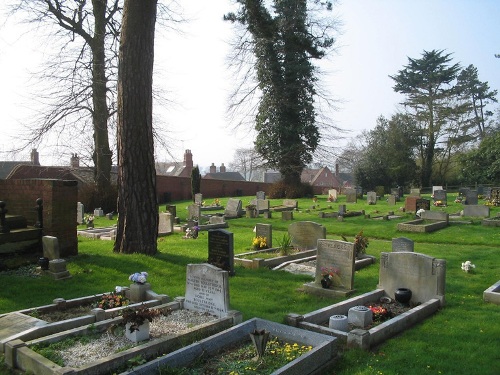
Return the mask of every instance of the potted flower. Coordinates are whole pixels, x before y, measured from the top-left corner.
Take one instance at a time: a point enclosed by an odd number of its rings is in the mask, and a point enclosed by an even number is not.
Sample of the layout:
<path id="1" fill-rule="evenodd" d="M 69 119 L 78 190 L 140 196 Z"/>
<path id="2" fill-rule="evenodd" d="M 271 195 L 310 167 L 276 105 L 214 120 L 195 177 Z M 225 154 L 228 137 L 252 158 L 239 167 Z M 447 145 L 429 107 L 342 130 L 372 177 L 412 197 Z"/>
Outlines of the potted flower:
<path id="1" fill-rule="evenodd" d="M 94 215 L 90 214 L 90 215 L 85 216 L 84 220 L 85 224 L 86 222 L 87 228 L 94 228 Z"/>
<path id="2" fill-rule="evenodd" d="M 267 238 L 262 236 L 258 236 L 254 238 L 252 242 L 252 245 L 254 249 L 259 250 L 266 249 L 267 247 Z"/>
<path id="3" fill-rule="evenodd" d="M 340 278 L 340 271 L 339 267 L 335 266 L 330 266 L 332 267 L 322 267 L 321 270 L 322 275 L 321 284 L 323 288 L 328 289 L 333 285 L 338 286 L 342 286 L 342 282 Z"/>
<path id="4" fill-rule="evenodd" d="M 145 284 L 148 276 L 148 273 L 143 271 L 144 272 L 139 272 L 132 274 L 129 276 L 129 280 L 137 284 Z"/>
<path id="5" fill-rule="evenodd" d="M 122 315 L 122 320 L 121 324 L 125 326 L 125 334 L 128 339 L 134 342 L 142 341 L 148 339 L 149 339 L 149 323 L 152 322 L 155 317 L 161 315 L 161 311 L 158 309 L 152 309 L 142 306 L 136 309 L 128 308 L 123 310 Z"/>

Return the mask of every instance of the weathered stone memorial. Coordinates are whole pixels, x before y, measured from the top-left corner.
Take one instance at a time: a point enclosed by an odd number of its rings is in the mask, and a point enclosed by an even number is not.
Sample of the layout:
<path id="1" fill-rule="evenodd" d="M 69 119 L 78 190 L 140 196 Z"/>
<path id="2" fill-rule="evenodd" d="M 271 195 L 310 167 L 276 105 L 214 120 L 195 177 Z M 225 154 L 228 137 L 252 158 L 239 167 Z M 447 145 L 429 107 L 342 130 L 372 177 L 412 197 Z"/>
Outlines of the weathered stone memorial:
<path id="1" fill-rule="evenodd" d="M 197 193 L 196 195 L 195 193 L 194 200 L 194 204 L 201 206 L 203 201 L 203 195 L 201 193 Z"/>
<path id="2" fill-rule="evenodd" d="M 329 189 L 328 192 L 328 200 L 329 202 L 333 202 L 337 201 L 337 190 L 335 189 Z"/>
<path id="3" fill-rule="evenodd" d="M 173 224 L 172 215 L 169 213 L 159 213 L 158 234 L 159 236 L 163 236 L 174 233 L 173 232 Z"/>
<path id="4" fill-rule="evenodd" d="M 388 197 L 387 201 L 389 206 L 393 206 L 395 205 L 397 200 L 395 195 L 391 194 Z"/>
<path id="5" fill-rule="evenodd" d="M 187 206 L 188 213 L 187 214 L 187 220 L 198 221 L 201 219 L 201 212 L 200 205 L 195 204 L 191 204 Z"/>
<path id="6" fill-rule="evenodd" d="M 489 206 L 481 205 L 465 205 L 463 208 L 463 216 L 470 217 L 486 217 L 486 218 L 490 216 L 490 208 Z"/>
<path id="7" fill-rule="evenodd" d="M 372 191 L 368 191 L 370 192 L 367 192 L 367 204 L 372 205 L 376 204 L 377 199 L 377 195 L 376 192 Z"/>
<path id="8" fill-rule="evenodd" d="M 347 203 L 356 203 L 357 201 L 357 193 L 356 189 L 350 188 L 349 188 L 345 190 L 346 202 Z"/>
<path id="9" fill-rule="evenodd" d="M 80 225 L 84 223 L 84 206 L 81 202 L 77 202 L 77 223 Z"/>
<path id="10" fill-rule="evenodd" d="M 434 196 L 436 191 L 439 190 L 444 190 L 443 187 L 444 186 L 433 186 L 432 189 L 432 195 Z"/>
<path id="11" fill-rule="evenodd" d="M 234 275 L 234 244 L 233 233 L 222 229 L 214 229 L 208 231 L 208 263 L 213 265 L 223 270 L 228 271 L 231 276 Z"/>
<path id="12" fill-rule="evenodd" d="M 266 199 L 266 195 L 264 191 L 257 191 L 256 194 L 256 199 L 266 200 L 264 199 Z"/>
<path id="13" fill-rule="evenodd" d="M 466 194 L 465 195 L 465 201 L 462 202 L 466 205 L 478 205 L 478 192 L 475 190 L 467 190 Z"/>
<path id="14" fill-rule="evenodd" d="M 428 211 L 430 210 L 430 200 L 421 198 L 415 201 L 415 208 L 416 208 L 415 212 L 421 209 Z"/>
<path id="15" fill-rule="evenodd" d="M 266 238 L 267 247 L 272 249 L 272 225 L 270 224 L 257 223 L 255 227 L 255 237 L 261 237 Z"/>
<path id="16" fill-rule="evenodd" d="M 317 240 L 317 252 L 315 282 L 304 284 L 306 292 L 323 296 L 347 296 L 355 291 L 353 288 L 355 267 L 355 251 L 353 243 L 343 241 L 324 239 Z M 325 277 L 325 273 L 330 273 L 331 286 L 325 288 L 321 280 Z"/>
<path id="17" fill-rule="evenodd" d="M 447 191 L 445 190 L 435 190 L 433 194 L 434 203 L 435 202 L 440 201 L 445 205 L 447 205 Z"/>
<path id="18" fill-rule="evenodd" d="M 228 219 L 233 218 L 237 218 L 241 217 L 242 207 L 242 201 L 239 199 L 229 198 L 226 205 L 224 213 L 225 218 Z"/>
<path id="19" fill-rule="evenodd" d="M 419 197 L 421 196 L 420 189 L 418 188 L 414 188 L 410 189 L 410 196 L 413 197 Z"/>
<path id="20" fill-rule="evenodd" d="M 258 213 L 260 214 L 266 212 L 268 212 L 270 209 L 270 201 L 265 199 L 260 199 L 256 198 L 250 202 L 250 204 L 255 205 Z"/>
<path id="21" fill-rule="evenodd" d="M 326 238 L 326 229 L 323 225 L 310 221 L 301 221 L 299 222 L 294 222 L 288 226 L 288 233 L 291 239 L 291 242 L 293 246 L 302 250 L 305 250 L 317 248 L 317 240 Z"/>
<path id="22" fill-rule="evenodd" d="M 289 221 L 293 220 L 293 211 L 283 211 L 281 212 L 282 216 L 282 220 L 285 221 Z"/>
<path id="23" fill-rule="evenodd" d="M 414 252 L 414 241 L 408 238 L 404 237 L 400 237 L 396 238 L 392 238 L 392 252 Z"/>
<path id="24" fill-rule="evenodd" d="M 227 316 L 229 309 L 229 278 L 228 272 L 210 264 L 188 264 L 186 275 L 186 291 L 184 303 L 184 308 L 190 310 L 204 312 L 221 317 Z"/>

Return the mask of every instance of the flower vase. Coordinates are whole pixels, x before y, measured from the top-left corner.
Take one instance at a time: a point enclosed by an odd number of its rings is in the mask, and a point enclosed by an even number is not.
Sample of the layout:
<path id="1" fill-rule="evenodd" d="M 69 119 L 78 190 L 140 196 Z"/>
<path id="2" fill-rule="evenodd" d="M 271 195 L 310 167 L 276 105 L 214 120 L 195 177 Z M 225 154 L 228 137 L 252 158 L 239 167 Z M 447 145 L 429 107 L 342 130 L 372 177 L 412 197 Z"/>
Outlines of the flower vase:
<path id="1" fill-rule="evenodd" d="M 408 304 L 410 301 L 412 296 L 412 292 L 410 289 L 404 288 L 397 288 L 395 292 L 395 298 L 397 302 L 404 304 Z"/>
<path id="2" fill-rule="evenodd" d="M 332 280 L 328 277 L 330 276 L 324 276 L 321 280 L 321 284 L 323 288 L 328 289 L 332 286 Z"/>
<path id="3" fill-rule="evenodd" d="M 38 263 L 41 268 L 41 270 L 48 270 L 49 268 L 49 258 L 45 257 L 40 257 L 38 261 Z"/>
<path id="4" fill-rule="evenodd" d="M 134 342 L 138 342 L 142 341 L 147 340 L 149 339 L 150 331 L 149 321 L 147 319 L 143 324 L 139 326 L 137 330 L 130 332 L 130 327 L 132 323 L 127 323 L 125 329 L 125 334 L 126 338 Z"/>
<path id="5" fill-rule="evenodd" d="M 264 354 L 269 336 L 270 332 L 264 330 L 260 331 L 256 330 L 252 332 L 251 331 L 250 336 L 256 350 L 257 354 L 255 358 L 256 360 L 262 358 Z"/>

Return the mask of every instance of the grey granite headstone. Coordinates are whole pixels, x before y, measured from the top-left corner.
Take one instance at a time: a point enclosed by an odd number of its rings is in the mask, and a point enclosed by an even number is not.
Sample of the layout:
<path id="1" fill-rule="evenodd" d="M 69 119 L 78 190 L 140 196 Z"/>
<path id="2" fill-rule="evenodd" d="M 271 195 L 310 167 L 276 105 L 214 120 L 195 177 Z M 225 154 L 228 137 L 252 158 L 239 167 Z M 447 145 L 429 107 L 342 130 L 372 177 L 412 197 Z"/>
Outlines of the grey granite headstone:
<path id="1" fill-rule="evenodd" d="M 395 252 L 414 252 L 414 241 L 408 238 L 404 237 L 400 237 L 398 238 L 393 238 L 392 241 L 392 251 Z"/>
<path id="2" fill-rule="evenodd" d="M 229 198 L 225 208 L 225 210 L 224 214 L 226 218 L 235 218 L 240 217 L 240 214 L 242 210 L 242 201 L 239 199 Z"/>
<path id="3" fill-rule="evenodd" d="M 491 199 L 492 188 L 490 187 L 484 187 L 483 192 L 484 198 L 487 199 Z"/>
<path id="4" fill-rule="evenodd" d="M 60 252 L 58 238 L 53 236 L 43 236 L 42 239 L 43 252 L 43 256 L 49 259 L 50 260 L 59 259 L 60 257 Z"/>
<path id="5" fill-rule="evenodd" d="M 293 220 L 293 212 L 291 211 L 283 211 L 281 212 L 282 216 L 282 220 L 286 221 L 290 221 Z"/>
<path id="6" fill-rule="evenodd" d="M 201 193 L 197 193 L 196 195 L 195 193 L 194 200 L 194 204 L 199 205 L 201 206 L 203 201 L 203 195 Z"/>
<path id="7" fill-rule="evenodd" d="M 413 196 L 420 197 L 420 189 L 418 188 L 413 188 L 411 189 L 410 190 L 410 196 Z"/>
<path id="8" fill-rule="evenodd" d="M 186 291 L 184 305 L 185 309 L 208 313 L 220 317 L 226 317 L 229 310 L 229 281 L 228 272 L 209 264 L 188 264 L 186 275 Z"/>
<path id="9" fill-rule="evenodd" d="M 272 249 L 272 226 L 271 224 L 267 224 L 257 223 L 255 227 L 255 236 L 258 237 L 262 237 L 266 238 L 267 247 Z"/>
<path id="10" fill-rule="evenodd" d="M 401 288 L 409 288 L 412 292 L 411 303 L 416 304 L 423 303 L 435 298 L 439 299 L 442 307 L 445 301 L 445 291 L 446 261 L 423 254 L 412 252 L 392 252 L 390 253 L 382 252 L 381 255 L 379 275 L 379 283 L 378 288 L 384 289 L 387 294 L 394 299 L 396 289 Z"/>
<path id="11" fill-rule="evenodd" d="M 464 216 L 477 217 L 489 217 L 490 215 L 490 208 L 489 206 L 481 205 L 465 205 L 463 209 L 463 214 Z"/>
<path id="12" fill-rule="evenodd" d="M 339 205 L 338 214 L 338 216 L 341 216 L 345 215 L 346 211 L 347 211 L 346 209 L 346 205 Z"/>
<path id="13" fill-rule="evenodd" d="M 396 203 L 396 196 L 392 194 L 391 193 L 388 197 L 388 205 L 390 206 L 394 206 Z"/>
<path id="14" fill-rule="evenodd" d="M 256 194 L 256 199 L 260 199 L 265 200 L 266 198 L 265 192 L 263 191 L 257 191 Z"/>
<path id="15" fill-rule="evenodd" d="M 435 190 L 433 196 L 434 202 L 439 201 L 443 202 L 446 206 L 447 202 L 447 194 L 446 190 Z"/>
<path id="16" fill-rule="evenodd" d="M 345 190 L 346 199 L 346 203 L 356 203 L 357 201 L 357 194 L 356 189 L 349 188 Z"/>
<path id="17" fill-rule="evenodd" d="M 81 225 L 82 224 L 84 223 L 84 206 L 81 202 L 77 202 L 77 223 Z"/>
<path id="18" fill-rule="evenodd" d="M 270 210 L 270 201 L 265 199 L 259 199 L 257 198 L 253 200 L 249 203 L 255 205 L 259 213 L 263 213 Z"/>
<path id="19" fill-rule="evenodd" d="M 192 204 L 187 207 L 188 211 L 187 218 L 187 220 L 192 220 L 196 221 L 200 220 L 201 216 L 201 209 L 200 205 L 194 204 Z"/>
<path id="20" fill-rule="evenodd" d="M 468 190 L 465 195 L 465 205 L 478 205 L 478 192 L 475 190 Z"/>
<path id="21" fill-rule="evenodd" d="M 448 223 L 449 221 L 449 214 L 445 212 L 437 211 L 430 211 L 426 210 L 425 212 L 421 213 L 420 217 L 425 220 L 445 221 Z"/>
<path id="22" fill-rule="evenodd" d="M 228 271 L 231 276 L 234 275 L 234 244 L 233 233 L 222 229 L 213 229 L 208 231 L 208 259 L 207 263 L 211 264 L 223 270 Z"/>
<path id="23" fill-rule="evenodd" d="M 338 267 L 340 271 L 339 280 L 336 280 L 337 284 L 332 286 L 332 289 L 338 289 L 351 290 L 353 289 L 355 266 L 355 254 L 354 243 L 342 241 L 325 239 L 319 239 L 317 242 L 317 257 L 315 279 L 316 284 L 321 285 L 322 273 L 322 268 L 334 267 Z"/>
<path id="24" fill-rule="evenodd" d="M 368 191 L 370 192 L 367 192 L 367 204 L 374 205 L 372 204 L 376 204 L 377 198 L 376 192 L 372 191 Z"/>
<path id="25" fill-rule="evenodd" d="M 209 219 L 209 224 L 224 224 L 225 222 L 224 217 L 222 216 L 211 216 Z"/>
<path id="26" fill-rule="evenodd" d="M 443 187 L 444 186 L 433 186 L 432 189 L 432 195 L 434 195 L 437 190 L 444 190 Z"/>
<path id="27" fill-rule="evenodd" d="M 176 208 L 176 206 L 174 205 L 167 204 L 165 208 L 167 212 L 169 212 L 172 216 L 173 218 L 177 217 Z"/>
<path id="28" fill-rule="evenodd" d="M 162 236 L 173 233 L 173 224 L 172 215 L 169 213 L 159 213 L 159 217 L 158 234 L 160 236 Z"/>
<path id="29" fill-rule="evenodd" d="M 103 217 L 105 216 L 104 212 L 101 208 L 98 208 L 94 209 L 94 216 L 97 217 Z"/>
<path id="30" fill-rule="evenodd" d="M 299 222 L 295 222 L 289 225 L 288 229 L 288 233 L 291 239 L 292 245 L 302 250 L 309 249 L 313 249 L 317 247 L 317 243 L 318 239 L 326 239 L 326 229 L 323 225 L 310 221 L 301 221 Z"/>

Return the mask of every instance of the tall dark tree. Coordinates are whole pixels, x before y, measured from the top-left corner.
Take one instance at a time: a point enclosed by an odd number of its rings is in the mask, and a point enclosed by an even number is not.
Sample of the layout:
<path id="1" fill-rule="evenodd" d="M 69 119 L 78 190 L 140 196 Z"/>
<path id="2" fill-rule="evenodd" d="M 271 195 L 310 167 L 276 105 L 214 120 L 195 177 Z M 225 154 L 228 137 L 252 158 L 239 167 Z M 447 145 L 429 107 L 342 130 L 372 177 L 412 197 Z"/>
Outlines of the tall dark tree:
<path id="1" fill-rule="evenodd" d="M 456 88 L 459 96 L 469 104 L 472 115 L 472 124 L 475 128 L 474 135 L 481 140 L 487 132 L 488 119 L 493 116 L 492 112 L 485 108 L 488 104 L 497 102 L 496 95 L 498 94 L 497 90 L 491 90 L 489 86 L 488 82 L 482 82 L 479 80 L 477 67 L 470 65 L 461 71 L 457 78 L 457 83 Z"/>
<path id="2" fill-rule="evenodd" d="M 453 83 L 460 68 L 459 64 L 450 65 L 451 60 L 451 54 L 444 54 L 443 51 L 433 50 L 429 52 L 425 51 L 420 59 L 408 58 L 409 62 L 397 75 L 390 77 L 395 81 L 394 90 L 405 95 L 406 99 L 403 103 L 421 128 L 421 138 L 419 151 L 421 168 L 420 182 L 421 186 L 431 186 L 431 182 L 436 144 L 443 131 L 443 126 L 454 110 L 450 106 L 455 93 Z"/>
<path id="3" fill-rule="evenodd" d="M 191 192 L 193 201 L 194 201 L 195 195 L 201 192 L 201 176 L 200 171 L 198 166 L 195 166 L 191 171 Z"/>
<path id="4" fill-rule="evenodd" d="M 500 183 L 500 130 L 497 130 L 494 134 L 488 135 L 483 139 L 478 147 L 461 156 L 460 159 L 462 177 L 465 183 L 472 184 L 478 183 L 489 184 L 496 184 Z"/>
<path id="5" fill-rule="evenodd" d="M 120 45 L 118 87 L 118 220 L 117 236 L 114 246 L 114 252 L 129 253 L 137 252 L 151 255 L 157 253 L 158 213 L 156 195 L 156 176 L 154 158 L 154 147 L 152 121 L 152 82 L 154 55 L 154 40 L 157 4 L 157 0 L 125 0 Z"/>
<path id="6" fill-rule="evenodd" d="M 286 185 L 296 186 L 300 184 L 300 176 L 304 166 L 312 161 L 313 154 L 320 142 L 320 134 L 316 121 L 316 111 L 314 106 L 316 71 L 311 59 L 320 59 L 325 55 L 325 51 L 332 46 L 334 41 L 327 32 L 315 34 L 316 26 L 308 16 L 308 0 L 274 0 L 272 11 L 268 10 L 263 0 L 239 0 L 240 7 L 239 12 L 226 15 L 225 19 L 243 24 L 251 35 L 251 44 L 255 62 L 254 68 L 261 95 L 255 120 L 255 128 L 258 132 L 255 143 L 255 149 L 267 161 L 268 165 L 279 170 Z M 326 5 L 331 9 L 331 2 Z"/>
<path id="7" fill-rule="evenodd" d="M 375 189 L 376 186 L 384 186 L 388 189 L 392 187 L 400 186 L 403 187 L 411 185 L 414 181 L 418 170 L 415 160 L 414 151 L 418 143 L 418 130 L 413 119 L 407 115 L 399 114 L 395 114 L 389 121 L 383 117 L 378 117 L 376 127 L 372 130 L 364 134 L 366 141 L 363 156 L 354 170 L 355 174 L 356 183 L 362 186 L 366 189 Z"/>

